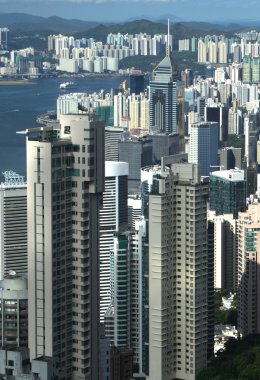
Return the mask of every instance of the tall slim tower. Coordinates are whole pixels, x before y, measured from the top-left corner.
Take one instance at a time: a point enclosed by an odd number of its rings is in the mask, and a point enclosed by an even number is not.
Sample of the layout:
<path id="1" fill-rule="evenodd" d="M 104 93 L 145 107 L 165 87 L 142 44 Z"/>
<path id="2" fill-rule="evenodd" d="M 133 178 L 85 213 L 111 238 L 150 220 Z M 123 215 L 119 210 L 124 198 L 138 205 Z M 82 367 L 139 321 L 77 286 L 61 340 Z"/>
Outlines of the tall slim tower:
<path id="1" fill-rule="evenodd" d="M 123 162 L 105 161 L 105 188 L 103 196 L 103 208 L 99 211 L 100 233 L 99 237 L 100 245 L 100 321 L 103 323 L 104 315 L 111 302 L 110 283 L 110 276 L 111 272 L 110 265 L 110 252 L 114 244 L 114 233 L 127 230 L 128 218 L 127 208 L 128 186 L 128 163 Z"/>
<path id="2" fill-rule="evenodd" d="M 12 171 L 4 171 L 5 182 L 0 184 L 0 278 L 1 280 L 8 274 L 10 270 L 14 271 L 18 274 L 22 275 L 27 275 L 27 187 L 23 177 Z"/>
<path id="3" fill-rule="evenodd" d="M 32 359 L 43 355 L 53 357 L 56 374 L 59 380 L 80 379 L 89 380 L 98 379 L 99 353 L 99 228 L 98 215 L 104 187 L 104 123 L 97 120 L 96 114 L 90 110 L 86 114 L 62 115 L 60 119 L 60 128 L 55 130 L 52 126 L 43 127 L 27 130 L 28 225 L 28 280 L 30 285 L 28 294 L 29 302 L 29 346 Z"/>
<path id="4" fill-rule="evenodd" d="M 249 204 L 248 211 L 239 213 L 238 222 L 238 332 L 243 336 L 250 334 L 260 333 L 260 301 L 259 297 L 260 287 L 260 259 L 258 254 L 260 247 L 260 203 Z"/>
<path id="5" fill-rule="evenodd" d="M 149 197 L 149 351 L 149 380 L 165 380 L 176 379 L 195 380 L 196 375 L 207 363 L 208 330 L 207 277 L 208 256 L 207 241 L 207 184 L 201 182 L 197 165 L 191 164 L 173 164 L 170 171 L 161 171 L 161 174 L 154 177 L 152 191 Z"/>
<path id="6" fill-rule="evenodd" d="M 169 23 L 168 24 L 168 32 L 166 52 L 166 56 L 153 71 L 152 79 L 150 82 L 149 94 L 150 106 L 150 127 L 156 131 L 170 133 L 177 131 L 177 95 L 176 82 L 174 78 L 172 65 L 170 44 Z"/>

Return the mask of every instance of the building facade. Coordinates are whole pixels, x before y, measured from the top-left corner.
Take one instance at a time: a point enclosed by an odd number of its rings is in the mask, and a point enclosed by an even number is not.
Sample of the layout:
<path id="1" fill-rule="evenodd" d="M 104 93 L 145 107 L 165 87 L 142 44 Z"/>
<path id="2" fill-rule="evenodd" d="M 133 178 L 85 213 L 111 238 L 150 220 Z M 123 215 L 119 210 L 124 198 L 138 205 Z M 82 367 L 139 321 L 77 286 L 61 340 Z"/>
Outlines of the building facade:
<path id="1" fill-rule="evenodd" d="M 105 161 L 105 189 L 103 195 L 103 206 L 99 213 L 100 235 L 99 233 L 100 265 L 100 269 L 99 273 L 100 279 L 100 321 L 103 322 L 104 315 L 111 302 L 110 285 L 110 251 L 114 244 L 114 233 L 127 230 L 128 218 L 127 210 L 128 190 L 128 164 L 124 162 Z"/>
<path id="2" fill-rule="evenodd" d="M 1 326 L 0 333 L 1 347 L 15 348 L 28 347 L 28 295 L 27 278 L 16 275 L 16 273 L 11 271 L 10 274 L 0 281 L 0 320 Z"/>
<path id="3" fill-rule="evenodd" d="M 149 199 L 149 380 L 167 380 L 175 378 L 189 380 L 194 380 L 197 373 L 207 365 L 208 332 L 207 275 L 208 258 L 207 235 L 207 209 L 206 202 L 208 189 L 206 184 L 202 183 L 196 165 L 188 164 L 172 164 L 172 172 L 163 172 L 154 179 L 153 187 Z"/>
<path id="4" fill-rule="evenodd" d="M 5 182 L 0 184 L 0 279 L 2 279 L 8 274 L 10 270 L 14 271 L 18 274 L 27 275 L 27 187 L 23 177 L 11 171 L 4 172 Z"/>
<path id="5" fill-rule="evenodd" d="M 243 336 L 250 334 L 260 333 L 260 302 L 259 298 L 260 286 L 260 261 L 258 253 L 260 246 L 260 203 L 253 203 L 255 204 L 250 204 L 247 211 L 243 213 L 239 213 L 238 220 L 238 333 Z"/>
<path id="6" fill-rule="evenodd" d="M 152 78 L 149 85 L 150 114 L 150 128 L 156 131 L 166 133 L 177 133 L 177 88 L 176 81 L 174 80 L 172 64 L 170 56 L 167 55 L 159 64 L 154 70 Z"/>
<path id="7" fill-rule="evenodd" d="M 188 159 L 190 163 L 199 164 L 200 168 L 200 174 L 203 176 L 209 176 L 210 172 L 215 170 L 215 168 L 218 164 L 218 151 L 219 131 L 219 127 L 217 123 L 211 122 L 203 123 L 205 122 L 199 122 L 191 125 L 190 132 L 189 150 Z"/>
<path id="8" fill-rule="evenodd" d="M 74 115 L 61 115 L 59 128 L 43 127 L 27 130 L 28 216 L 28 268 L 29 294 L 29 341 L 31 359 L 41 356 L 52 356 L 58 379 L 98 379 L 99 355 L 99 227 L 98 215 L 104 188 L 104 123 L 99 121 L 95 113 L 90 110 L 86 113 Z"/>
<path id="9" fill-rule="evenodd" d="M 229 169 L 231 170 L 216 171 L 210 174 L 210 180 L 210 194 L 209 192 L 210 200 L 209 205 L 211 210 L 215 210 L 216 215 L 227 214 L 232 214 L 236 219 L 239 211 L 244 211 L 246 207 L 246 182 L 244 176 L 244 171 L 236 169 Z"/>

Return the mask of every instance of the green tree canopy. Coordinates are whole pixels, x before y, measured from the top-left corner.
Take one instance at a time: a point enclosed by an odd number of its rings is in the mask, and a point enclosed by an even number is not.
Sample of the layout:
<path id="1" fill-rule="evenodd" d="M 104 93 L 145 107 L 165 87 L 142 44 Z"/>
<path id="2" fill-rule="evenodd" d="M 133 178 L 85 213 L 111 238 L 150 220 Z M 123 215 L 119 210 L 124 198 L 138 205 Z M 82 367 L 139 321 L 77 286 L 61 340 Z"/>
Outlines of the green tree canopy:
<path id="1" fill-rule="evenodd" d="M 232 338 L 225 344 L 225 351 L 218 354 L 218 356 L 211 361 L 206 369 L 205 369 L 197 376 L 197 380 L 260 380 L 260 334 L 254 334 L 237 340 Z"/>

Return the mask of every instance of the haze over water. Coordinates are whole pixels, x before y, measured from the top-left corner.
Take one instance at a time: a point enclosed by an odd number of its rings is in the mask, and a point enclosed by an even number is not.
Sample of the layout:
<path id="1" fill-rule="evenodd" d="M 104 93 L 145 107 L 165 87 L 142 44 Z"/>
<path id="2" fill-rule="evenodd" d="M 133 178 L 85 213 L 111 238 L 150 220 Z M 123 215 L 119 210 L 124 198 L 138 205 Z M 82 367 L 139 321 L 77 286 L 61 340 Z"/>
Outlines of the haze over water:
<path id="1" fill-rule="evenodd" d="M 0 85 L 0 179 L 3 171 L 8 170 L 12 170 L 17 172 L 22 175 L 26 175 L 26 136 L 17 134 L 16 131 L 20 131 L 37 126 L 36 120 L 37 116 L 51 110 L 56 110 L 56 103 L 57 97 L 61 94 L 72 92 L 88 92 L 86 93 L 98 92 L 102 89 L 109 92 L 111 88 L 117 88 L 121 82 L 126 78 L 118 76 L 116 77 L 98 77 L 76 78 L 52 78 L 33 80 L 34 84 L 18 85 Z M 64 92 L 59 89 L 59 84 L 65 81 L 73 81 L 77 84 L 77 88 Z"/>

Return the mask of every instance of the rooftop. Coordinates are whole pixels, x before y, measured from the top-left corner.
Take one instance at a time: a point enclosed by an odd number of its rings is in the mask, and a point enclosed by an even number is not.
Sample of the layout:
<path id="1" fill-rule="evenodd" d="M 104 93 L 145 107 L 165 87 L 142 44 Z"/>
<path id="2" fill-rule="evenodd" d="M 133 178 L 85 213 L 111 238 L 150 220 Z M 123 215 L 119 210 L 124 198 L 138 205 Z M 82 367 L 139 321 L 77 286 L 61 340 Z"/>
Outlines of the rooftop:
<path id="1" fill-rule="evenodd" d="M 235 167 L 235 169 L 216 171 L 215 171 L 210 174 L 210 177 L 215 176 L 213 177 L 218 177 L 222 179 L 225 179 L 231 182 L 244 181 L 245 177 L 244 176 L 244 170 L 236 169 Z"/>
<path id="2" fill-rule="evenodd" d="M 26 181 L 24 180 L 24 176 L 22 176 L 13 171 L 9 170 L 11 171 L 6 171 L 2 173 L 4 177 L 5 181 L 0 184 L 0 188 L 13 188 L 22 187 L 26 187 Z"/>

